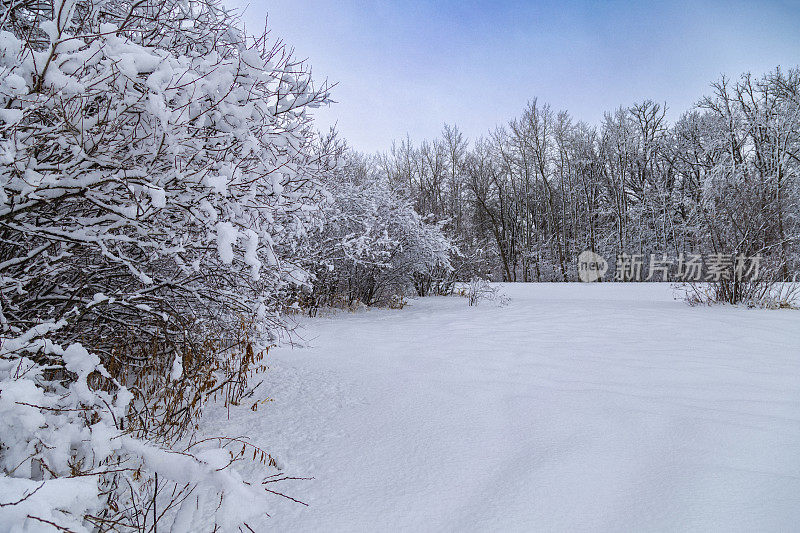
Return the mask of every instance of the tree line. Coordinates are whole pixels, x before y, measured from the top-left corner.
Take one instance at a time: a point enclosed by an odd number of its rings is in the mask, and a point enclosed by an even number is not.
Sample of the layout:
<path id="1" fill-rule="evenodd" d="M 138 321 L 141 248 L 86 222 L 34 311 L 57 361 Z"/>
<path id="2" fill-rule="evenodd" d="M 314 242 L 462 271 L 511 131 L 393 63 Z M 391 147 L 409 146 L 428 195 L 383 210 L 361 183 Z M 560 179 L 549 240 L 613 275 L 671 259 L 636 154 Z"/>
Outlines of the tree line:
<path id="1" fill-rule="evenodd" d="M 735 80 L 724 78 L 712 85 L 710 93 L 672 124 L 666 118 L 666 106 L 649 100 L 607 113 L 599 127 L 586 124 L 533 98 L 521 115 L 474 142 L 468 142 L 457 127 L 446 125 L 437 139 L 416 145 L 406 138 L 374 160 L 374 164 L 413 199 L 416 210 L 442 223 L 447 234 L 463 253 L 454 261 L 461 276 L 486 275 L 502 281 L 577 281 L 575 258 L 588 249 L 612 260 L 620 254 L 671 256 L 693 253 L 763 256 L 762 275 L 787 280 L 797 271 L 800 204 L 800 70 L 776 70 L 760 77 L 746 74 Z"/>

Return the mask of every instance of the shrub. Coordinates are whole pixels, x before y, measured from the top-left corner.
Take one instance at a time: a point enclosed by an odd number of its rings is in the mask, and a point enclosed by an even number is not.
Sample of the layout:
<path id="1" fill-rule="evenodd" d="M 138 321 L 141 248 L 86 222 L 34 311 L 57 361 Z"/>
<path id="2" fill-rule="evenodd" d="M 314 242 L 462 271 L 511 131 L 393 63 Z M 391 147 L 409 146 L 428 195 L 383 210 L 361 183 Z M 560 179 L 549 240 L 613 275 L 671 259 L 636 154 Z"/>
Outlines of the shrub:
<path id="1" fill-rule="evenodd" d="M 154 522 L 175 519 L 175 531 L 233 525 L 265 510 L 267 493 L 259 483 L 249 484 L 226 466 L 246 452 L 269 464 L 268 454 L 236 439 L 191 443 L 192 425 L 204 402 L 218 393 L 233 405 L 246 393 L 246 380 L 282 326 L 281 313 L 290 284 L 305 277 L 294 256 L 321 201 L 319 156 L 306 109 L 328 101 L 326 86 L 316 89 L 306 69 L 278 42 L 245 36 L 233 16 L 214 1 L 45 0 L 4 3 L 0 7 L 0 323 L 0 484 L 4 485 L 0 527 L 46 525 L 73 530 L 150 530 Z"/>

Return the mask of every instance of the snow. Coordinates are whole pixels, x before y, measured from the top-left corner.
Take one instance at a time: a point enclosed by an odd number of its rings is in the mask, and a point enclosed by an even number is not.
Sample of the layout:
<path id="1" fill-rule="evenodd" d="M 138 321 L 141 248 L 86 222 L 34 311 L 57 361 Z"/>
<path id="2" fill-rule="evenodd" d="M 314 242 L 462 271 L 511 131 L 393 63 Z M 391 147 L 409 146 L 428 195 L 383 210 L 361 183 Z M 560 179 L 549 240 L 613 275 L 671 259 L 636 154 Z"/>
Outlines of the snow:
<path id="1" fill-rule="evenodd" d="M 77 374 L 79 379 L 85 379 L 91 372 L 95 370 L 100 363 L 100 358 L 95 354 L 91 354 L 80 344 L 74 343 L 67 348 L 63 354 L 63 358 L 66 370 Z"/>
<path id="2" fill-rule="evenodd" d="M 0 486 L 0 502 L 5 503 L 20 502 L 15 505 L 5 506 L 0 514 L 0 530 L 14 533 L 21 532 L 52 532 L 57 530 L 39 520 L 57 521 L 70 527 L 69 531 L 89 532 L 77 520 L 59 511 L 61 509 L 80 508 L 82 501 L 96 497 L 96 482 L 90 478 L 65 478 L 49 480 L 45 482 L 7 477 Z M 29 515 L 35 516 L 41 520 L 29 519 Z"/>
<path id="3" fill-rule="evenodd" d="M 174 381 L 178 380 L 182 377 L 183 373 L 183 362 L 181 356 L 176 356 L 171 367 L 170 378 Z"/>
<path id="4" fill-rule="evenodd" d="M 238 238 L 238 230 L 229 222 L 219 222 L 216 224 L 217 240 L 217 245 L 220 258 L 223 263 L 230 265 L 234 258 L 234 253 L 233 248 Z"/>
<path id="5" fill-rule="evenodd" d="M 150 196 L 153 206 L 157 208 L 162 208 L 166 207 L 166 193 L 163 188 L 158 187 L 154 185 L 150 185 L 148 188 L 148 192 Z"/>
<path id="6" fill-rule="evenodd" d="M 204 418 L 204 432 L 246 435 L 270 453 L 287 476 L 314 476 L 313 480 L 284 482 L 271 488 L 309 503 L 308 508 L 276 496 L 263 522 L 249 522 L 255 530 L 304 531 L 565 531 L 685 530 L 772 531 L 795 529 L 800 514 L 800 312 L 720 307 L 690 307 L 676 300 L 666 284 L 519 284 L 503 286 L 511 302 L 502 308 L 486 302 L 471 308 L 463 297 L 417 299 L 402 310 L 374 310 L 306 320 L 299 331 L 309 347 L 272 349 L 267 377 L 254 398 L 272 398 L 254 413 L 248 404 L 232 411 L 210 410 Z"/>
<path id="7" fill-rule="evenodd" d="M 245 234 L 247 237 L 244 258 L 246 264 L 251 268 L 252 278 L 255 282 L 259 279 L 260 275 L 261 262 L 258 256 L 259 246 L 259 238 L 257 233 L 251 229 L 246 229 Z"/>

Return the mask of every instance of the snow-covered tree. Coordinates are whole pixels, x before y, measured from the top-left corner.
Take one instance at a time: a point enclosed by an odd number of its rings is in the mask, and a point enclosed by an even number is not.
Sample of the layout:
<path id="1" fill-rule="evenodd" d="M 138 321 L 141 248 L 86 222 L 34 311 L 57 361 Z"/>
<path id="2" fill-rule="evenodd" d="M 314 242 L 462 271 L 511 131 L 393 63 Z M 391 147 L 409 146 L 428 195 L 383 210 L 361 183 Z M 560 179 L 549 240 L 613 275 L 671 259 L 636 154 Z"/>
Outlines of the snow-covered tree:
<path id="1" fill-rule="evenodd" d="M 700 203 L 706 248 L 722 254 L 764 257 L 760 275 L 763 280 L 789 280 L 800 265 L 800 71 L 794 69 L 785 74 L 779 69 L 759 79 L 747 74 L 734 83 L 724 78 L 713 85 L 714 94 L 701 100 L 700 106 L 705 112 L 704 121 L 708 126 L 706 135 L 699 138 L 698 152 L 704 155 L 705 167 L 702 172 Z M 763 284 L 740 283 L 734 278 L 715 284 L 715 299 L 731 303 L 750 299 L 763 291 Z"/>
<path id="2" fill-rule="evenodd" d="M 416 212 L 410 200 L 381 173 L 373 160 L 342 148 L 326 180 L 326 190 L 331 199 L 323 210 L 320 222 L 312 231 L 310 240 L 313 251 L 314 262 L 308 266 L 313 273 L 313 290 L 307 305 L 313 309 L 320 305 L 362 303 L 368 305 L 389 303 L 392 297 L 401 296 L 422 279 L 439 277 L 447 278 L 452 269 L 450 259 L 457 251 L 443 233 L 440 225 L 427 220 Z"/>

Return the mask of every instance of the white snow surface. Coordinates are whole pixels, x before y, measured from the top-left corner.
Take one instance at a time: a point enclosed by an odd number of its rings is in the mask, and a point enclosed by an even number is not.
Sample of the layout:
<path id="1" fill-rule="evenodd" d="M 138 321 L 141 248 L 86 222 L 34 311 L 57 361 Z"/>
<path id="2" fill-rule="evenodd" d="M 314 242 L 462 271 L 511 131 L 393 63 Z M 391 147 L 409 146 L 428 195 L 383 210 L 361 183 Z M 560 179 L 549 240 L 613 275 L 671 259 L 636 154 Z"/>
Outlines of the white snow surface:
<path id="1" fill-rule="evenodd" d="M 800 524 L 800 311 L 766 311 L 721 306 L 692 308 L 675 299 L 668 284 L 518 284 L 502 286 L 511 301 L 505 308 L 486 303 L 470 308 L 463 297 L 420 298 L 401 310 L 375 310 L 304 320 L 300 332 L 309 347 L 275 349 L 269 353 L 270 369 L 255 398 L 272 398 L 253 413 L 246 405 L 231 412 L 229 420 L 221 408 L 206 413 L 204 432 L 246 435 L 271 453 L 288 476 L 313 476 L 314 480 L 285 482 L 268 486 L 309 503 L 308 508 L 276 496 L 267 518 L 250 526 L 260 531 L 787 531 Z"/>

